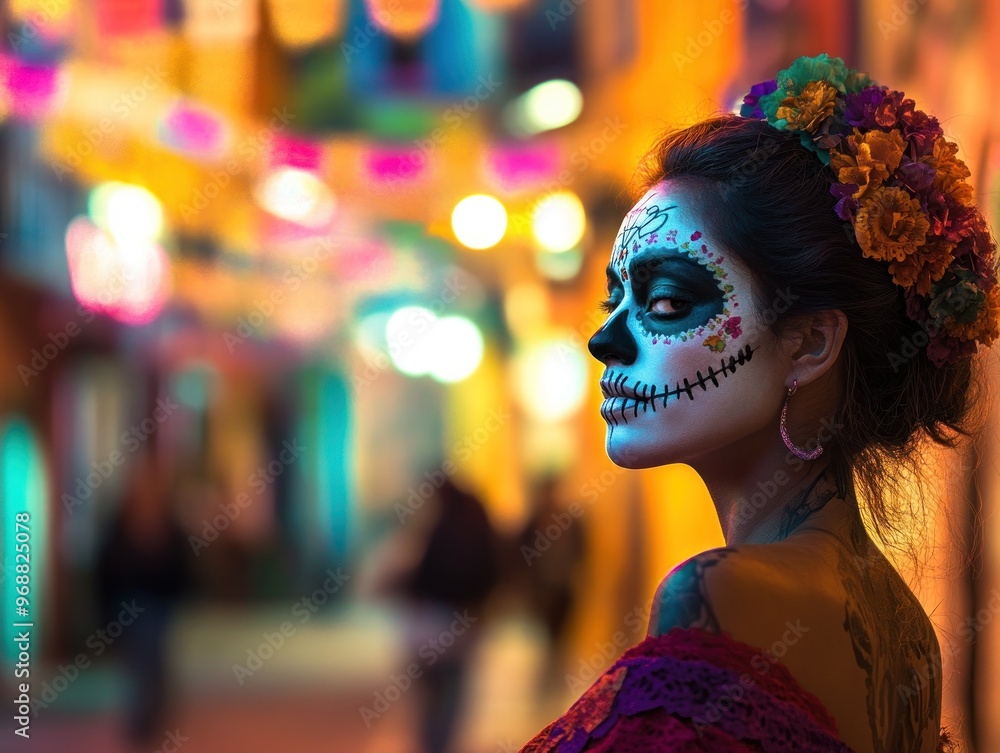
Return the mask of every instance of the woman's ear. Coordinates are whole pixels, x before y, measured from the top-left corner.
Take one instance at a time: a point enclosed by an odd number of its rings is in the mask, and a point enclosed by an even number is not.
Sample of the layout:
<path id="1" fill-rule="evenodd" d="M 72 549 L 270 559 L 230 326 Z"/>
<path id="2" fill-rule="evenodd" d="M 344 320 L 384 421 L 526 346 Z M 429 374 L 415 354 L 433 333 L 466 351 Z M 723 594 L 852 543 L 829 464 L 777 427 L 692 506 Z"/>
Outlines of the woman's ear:
<path id="1" fill-rule="evenodd" d="M 790 375 L 797 380 L 801 387 L 818 379 L 831 370 L 839 357 L 848 326 L 847 316 L 837 308 L 823 311 L 799 316 L 794 323 L 789 325 L 786 341 L 787 352 L 791 362 Z"/>

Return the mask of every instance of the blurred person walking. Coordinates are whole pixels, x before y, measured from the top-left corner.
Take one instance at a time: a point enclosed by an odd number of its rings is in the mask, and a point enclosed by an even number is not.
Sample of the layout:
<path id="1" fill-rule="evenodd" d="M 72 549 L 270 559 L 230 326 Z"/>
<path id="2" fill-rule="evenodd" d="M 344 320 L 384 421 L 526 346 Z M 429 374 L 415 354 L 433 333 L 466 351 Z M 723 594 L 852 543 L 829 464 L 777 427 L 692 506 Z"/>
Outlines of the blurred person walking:
<path id="1" fill-rule="evenodd" d="M 422 520 L 400 531 L 406 537 L 418 537 L 417 541 L 399 542 L 409 553 L 405 561 L 397 561 L 390 569 L 396 572 L 383 578 L 385 589 L 405 601 L 407 614 L 406 629 L 407 651 L 422 671 L 416 684 L 423 689 L 420 736 L 424 753 L 444 753 L 450 749 L 461 713 L 469 676 L 470 659 L 481 638 L 483 609 L 500 578 L 499 544 L 496 532 L 480 499 L 446 478 L 419 514 Z"/>
<path id="2" fill-rule="evenodd" d="M 127 685 L 125 708 L 126 736 L 137 748 L 155 744 L 166 728 L 169 676 L 167 642 L 171 618 L 180 599 L 190 585 L 186 536 L 173 517 L 172 498 L 166 491 L 162 473 L 149 455 L 139 457 L 130 475 L 123 500 L 99 551 L 97 569 L 104 617 L 111 620 L 125 602 L 138 614 L 121 635 L 119 659 L 123 662 Z"/>
<path id="3" fill-rule="evenodd" d="M 558 475 L 547 475 L 538 481 L 534 488 L 533 511 L 517 539 L 518 553 L 511 566 L 511 580 L 526 600 L 531 614 L 543 626 L 548 644 L 547 665 L 538 689 L 543 693 L 551 692 L 562 687 L 561 659 L 570 617 L 577 602 L 577 577 L 585 555 L 585 525 L 575 512 L 578 506 L 561 506 L 557 493 L 559 480 Z"/>

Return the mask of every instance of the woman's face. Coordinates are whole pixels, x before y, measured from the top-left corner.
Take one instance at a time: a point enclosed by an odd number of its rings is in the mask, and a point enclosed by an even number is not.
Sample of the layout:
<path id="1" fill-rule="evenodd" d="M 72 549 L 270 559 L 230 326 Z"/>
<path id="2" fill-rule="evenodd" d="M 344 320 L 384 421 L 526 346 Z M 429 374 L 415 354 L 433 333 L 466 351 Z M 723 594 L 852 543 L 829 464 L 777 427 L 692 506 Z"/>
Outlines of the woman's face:
<path id="1" fill-rule="evenodd" d="M 701 216 L 694 193 L 674 182 L 664 181 L 651 188 L 625 216 L 613 247 L 608 268 L 608 319 L 589 341 L 590 352 L 607 366 L 600 382 L 604 398 L 600 411 L 607 424 L 606 448 L 611 459 L 622 467 L 641 468 L 688 461 L 761 431 L 778 437 L 778 412 L 784 396 L 784 372 L 772 344 L 774 339 L 767 327 L 766 312 L 752 310 L 751 280 L 745 266 L 714 241 Z M 780 294 L 775 290 L 775 308 L 781 310 Z"/>

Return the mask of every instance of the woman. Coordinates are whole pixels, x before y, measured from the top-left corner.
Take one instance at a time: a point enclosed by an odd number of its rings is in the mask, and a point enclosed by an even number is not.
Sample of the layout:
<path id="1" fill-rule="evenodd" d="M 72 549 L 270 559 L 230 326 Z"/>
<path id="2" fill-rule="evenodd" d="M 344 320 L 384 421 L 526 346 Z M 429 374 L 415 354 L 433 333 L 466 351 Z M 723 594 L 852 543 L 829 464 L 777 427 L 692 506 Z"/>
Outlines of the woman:
<path id="1" fill-rule="evenodd" d="M 645 161 L 646 191 L 623 220 L 607 269 L 609 318 L 589 342 L 590 352 L 606 366 L 601 383 L 608 455 L 620 466 L 634 469 L 687 462 L 704 478 L 719 515 L 727 546 L 698 554 L 670 572 L 657 591 L 647 637 L 629 650 L 563 715 L 524 747 L 524 751 L 851 751 L 859 753 L 932 753 L 948 744 L 940 728 L 941 654 L 931 623 L 913 594 L 866 533 L 862 514 L 884 535 L 899 523 L 893 473 L 918 465 L 917 442 L 926 437 L 947 445 L 969 431 L 977 349 L 997 337 L 998 305 L 994 243 L 973 199 L 968 172 L 937 124 L 900 93 L 879 86 L 834 57 L 800 58 L 774 80 L 752 87 L 739 116 L 720 116 L 664 137 Z"/>

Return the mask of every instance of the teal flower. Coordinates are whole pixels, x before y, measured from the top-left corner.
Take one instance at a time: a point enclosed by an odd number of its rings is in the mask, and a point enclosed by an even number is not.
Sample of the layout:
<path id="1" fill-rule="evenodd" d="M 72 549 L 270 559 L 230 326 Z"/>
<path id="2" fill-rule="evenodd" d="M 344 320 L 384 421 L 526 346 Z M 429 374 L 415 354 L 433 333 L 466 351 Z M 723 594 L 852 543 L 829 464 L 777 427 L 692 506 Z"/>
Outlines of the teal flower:
<path id="1" fill-rule="evenodd" d="M 950 317 L 961 323 L 970 323 L 976 320 L 980 309 L 985 301 L 985 294 L 976 284 L 976 274 L 970 270 L 959 268 L 948 272 L 937 282 L 931 285 L 931 300 L 927 311 L 940 324 Z"/>
<path id="2" fill-rule="evenodd" d="M 825 52 L 815 57 L 802 56 L 795 60 L 788 69 L 779 72 L 777 79 L 780 87 L 784 84 L 787 88 L 789 81 L 793 87 L 795 93 L 800 92 L 808 82 L 822 79 L 846 94 L 846 82 L 851 72 L 841 58 L 831 58 Z"/>
<path id="3" fill-rule="evenodd" d="M 846 93 L 856 93 L 860 92 L 864 89 L 873 86 L 877 86 L 876 82 L 870 78 L 866 72 L 851 70 L 845 81 L 845 87 Z"/>
<path id="4" fill-rule="evenodd" d="M 815 57 L 802 56 L 797 59 L 786 69 L 781 70 L 776 77 L 777 87 L 775 91 L 760 97 L 757 105 L 775 127 L 784 128 L 786 124 L 782 119 L 775 118 L 778 108 L 787 97 L 797 97 L 809 82 L 820 80 L 824 81 L 841 92 L 846 93 L 846 83 L 851 73 L 842 59 L 829 57 L 825 52 Z M 851 85 L 858 85 L 854 77 Z"/>
<path id="5" fill-rule="evenodd" d="M 808 102 L 809 87 L 816 87 L 818 82 L 823 82 L 829 91 L 830 87 L 840 95 L 870 82 L 866 74 L 851 71 L 841 58 L 832 58 L 825 53 L 813 57 L 803 56 L 797 59 L 786 69 L 778 72 L 776 90 L 760 97 L 755 105 L 775 128 L 798 131 L 801 143 L 816 155 L 825 164 L 829 164 L 828 143 L 829 117 L 830 113 L 824 112 L 825 117 L 803 130 L 801 123 L 789 121 L 789 113 L 800 113 L 802 103 Z"/>

